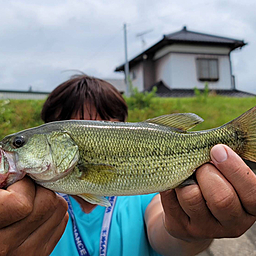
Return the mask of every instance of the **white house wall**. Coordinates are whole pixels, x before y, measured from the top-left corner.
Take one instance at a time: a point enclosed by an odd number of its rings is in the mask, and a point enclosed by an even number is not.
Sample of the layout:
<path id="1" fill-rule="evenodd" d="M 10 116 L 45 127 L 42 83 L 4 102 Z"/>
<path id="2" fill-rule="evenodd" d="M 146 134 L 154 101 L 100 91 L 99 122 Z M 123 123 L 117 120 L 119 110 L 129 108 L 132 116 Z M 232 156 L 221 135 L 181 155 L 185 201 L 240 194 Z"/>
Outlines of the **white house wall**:
<path id="1" fill-rule="evenodd" d="M 160 50 L 155 53 L 154 60 L 156 60 L 164 56 L 169 53 L 192 53 L 199 54 L 197 53 L 204 54 L 218 54 L 225 55 L 229 54 L 230 50 L 230 48 L 226 47 L 220 47 L 206 46 L 188 45 L 177 44 L 173 44 L 173 45 L 166 46 L 164 47 Z"/>
<path id="2" fill-rule="evenodd" d="M 130 75 L 132 82 L 133 86 L 138 88 L 139 91 L 143 91 L 144 80 L 143 79 L 143 64 L 142 62 L 130 69 Z M 134 72 L 134 77 L 133 75 Z"/>
<path id="3" fill-rule="evenodd" d="M 198 87 L 197 75 L 196 70 L 196 59 L 194 55 L 182 54 L 171 54 L 171 65 L 170 63 L 172 74 L 171 80 L 170 82 L 172 86 L 170 87 L 173 89 L 190 89 L 195 87 L 196 86 Z"/>
<path id="4" fill-rule="evenodd" d="M 171 54 L 168 54 L 155 61 L 155 82 L 158 82 L 162 80 L 168 87 L 172 88 L 172 77 L 171 60 Z"/>
<path id="5" fill-rule="evenodd" d="M 195 87 L 202 89 L 204 88 L 205 82 L 202 82 L 197 79 L 196 60 L 198 58 L 218 58 L 219 74 L 219 80 L 216 82 L 208 82 L 210 89 L 232 89 L 231 80 L 231 73 L 229 57 L 228 55 L 217 55 L 181 53 L 168 53 L 155 61 L 156 75 L 156 82 L 161 80 L 169 87 L 173 89 L 192 89 Z"/>

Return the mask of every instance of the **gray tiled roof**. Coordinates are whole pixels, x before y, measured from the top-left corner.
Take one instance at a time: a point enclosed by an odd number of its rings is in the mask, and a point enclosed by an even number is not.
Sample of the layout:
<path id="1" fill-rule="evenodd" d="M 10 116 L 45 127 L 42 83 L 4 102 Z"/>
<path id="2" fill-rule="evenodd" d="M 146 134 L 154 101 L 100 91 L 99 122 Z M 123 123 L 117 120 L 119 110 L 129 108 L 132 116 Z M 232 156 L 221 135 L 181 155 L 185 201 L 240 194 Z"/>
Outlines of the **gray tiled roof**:
<path id="1" fill-rule="evenodd" d="M 200 42 L 220 43 L 229 44 L 239 44 L 244 47 L 245 43 L 241 40 L 234 39 L 223 37 L 207 34 L 190 31 L 185 27 L 183 27 L 183 29 L 177 32 L 165 35 L 164 36 L 165 39 L 176 41 L 181 41 Z"/>

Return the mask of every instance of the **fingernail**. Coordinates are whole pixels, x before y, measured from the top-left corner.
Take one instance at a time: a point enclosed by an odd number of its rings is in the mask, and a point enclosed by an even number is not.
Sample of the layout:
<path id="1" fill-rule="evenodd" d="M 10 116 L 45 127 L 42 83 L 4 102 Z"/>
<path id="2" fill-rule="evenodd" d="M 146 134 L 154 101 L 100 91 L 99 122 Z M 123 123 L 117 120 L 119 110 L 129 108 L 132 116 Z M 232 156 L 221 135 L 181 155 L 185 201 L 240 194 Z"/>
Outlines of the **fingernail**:
<path id="1" fill-rule="evenodd" d="M 221 163 L 227 160 L 227 152 L 223 145 L 217 145 L 213 147 L 211 151 L 211 156 L 212 160 L 217 161 L 215 162 Z"/>

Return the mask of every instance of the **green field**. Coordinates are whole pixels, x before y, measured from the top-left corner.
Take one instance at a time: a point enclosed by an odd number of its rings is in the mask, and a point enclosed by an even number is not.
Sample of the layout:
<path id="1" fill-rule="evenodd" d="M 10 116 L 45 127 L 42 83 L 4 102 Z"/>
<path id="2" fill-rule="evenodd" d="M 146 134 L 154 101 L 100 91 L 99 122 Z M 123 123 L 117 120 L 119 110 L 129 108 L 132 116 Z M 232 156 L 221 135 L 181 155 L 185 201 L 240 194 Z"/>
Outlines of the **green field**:
<path id="1" fill-rule="evenodd" d="M 221 125 L 235 118 L 250 108 L 256 105 L 256 97 L 244 98 L 235 98 L 216 96 L 209 96 L 204 99 L 196 97 L 186 98 L 153 98 L 150 104 L 150 106 L 142 109 L 138 109 L 134 108 L 129 111 L 129 116 L 128 121 L 133 122 L 140 121 L 157 116 L 166 114 L 182 112 L 190 112 L 195 113 L 202 117 L 205 121 L 201 124 L 197 126 L 194 130 L 199 130 L 213 128 Z M 40 100 L 0 100 L 0 139 L 6 135 L 21 130 L 39 125 L 43 123 L 40 118 L 40 112 L 44 101 Z M 130 104 L 127 98 L 128 105 Z"/>
<path id="2" fill-rule="evenodd" d="M 239 98 L 215 96 L 213 97 L 209 96 L 206 100 L 199 100 L 195 97 L 187 98 L 153 98 L 152 103 L 150 108 L 139 110 L 134 109 L 134 110 L 129 111 L 129 121 L 137 121 L 144 120 L 156 116 L 173 113 L 183 113 L 188 112 L 195 113 L 206 120 L 195 128 L 199 130 L 213 128 L 221 125 L 237 117 L 252 107 L 256 106 L 256 97 L 244 98 Z"/>

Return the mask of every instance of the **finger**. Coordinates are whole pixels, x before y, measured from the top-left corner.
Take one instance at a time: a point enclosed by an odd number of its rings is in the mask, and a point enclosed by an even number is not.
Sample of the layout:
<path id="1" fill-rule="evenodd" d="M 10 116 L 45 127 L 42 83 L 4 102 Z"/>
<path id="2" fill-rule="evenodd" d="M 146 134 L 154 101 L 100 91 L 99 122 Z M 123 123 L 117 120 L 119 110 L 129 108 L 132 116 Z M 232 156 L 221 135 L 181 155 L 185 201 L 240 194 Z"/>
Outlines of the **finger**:
<path id="1" fill-rule="evenodd" d="M 59 224 L 60 225 L 63 222 L 67 223 L 68 219 L 69 216 L 67 211 L 68 209 L 68 207 L 66 201 L 62 201 L 63 198 L 59 198 L 60 200 L 60 202 L 56 210 L 47 221 L 42 224 L 34 233 L 33 231 L 33 239 L 38 239 L 38 237 L 43 237 L 45 242 L 48 242 L 51 236 L 55 233 L 56 229 L 60 228 Z M 65 225 L 58 234 L 59 233 L 61 232 L 63 233 L 65 229 Z M 30 244 L 33 244 L 33 240 L 32 243 Z"/>
<path id="2" fill-rule="evenodd" d="M 19 249 L 15 252 L 19 252 L 19 255 L 23 255 L 22 252 L 26 252 L 27 248 L 34 248 L 35 251 L 30 254 L 34 256 L 36 251 L 40 251 L 40 255 L 49 255 L 56 245 L 61 237 L 65 229 L 68 219 L 68 213 L 64 211 L 63 211 L 62 207 L 58 207 L 55 212 L 51 216 L 51 217 L 32 233 L 30 235 L 19 247 Z M 65 210 L 67 210 L 67 208 L 65 204 L 63 204 Z"/>
<path id="3" fill-rule="evenodd" d="M 184 212 L 188 215 L 190 219 L 190 223 L 191 223 L 202 226 L 208 224 L 209 220 L 213 219 L 213 217 L 207 206 L 202 194 L 199 186 L 197 185 L 192 185 L 182 188 L 177 188 L 176 191 L 178 200 Z M 202 166 L 201 168 L 207 168 L 206 166 Z"/>
<path id="4" fill-rule="evenodd" d="M 209 209 L 203 196 L 201 189 L 201 182 L 200 176 L 199 179 L 198 185 L 193 185 L 182 188 L 176 189 L 178 199 L 182 208 L 186 213 L 189 217 L 190 223 L 186 229 L 189 236 L 194 238 L 201 239 L 205 239 L 207 238 L 212 239 L 215 232 L 221 228 L 222 228 L 219 222 L 213 215 Z M 197 177 L 199 176 L 203 175 L 204 179 L 207 181 L 208 172 L 208 168 L 213 166 L 209 164 L 205 164 L 199 168 L 195 173 Z"/>
<path id="5" fill-rule="evenodd" d="M 26 177 L 19 181 L 18 181 L 7 188 L 7 190 L 0 189 L 0 229 L 7 226 L 24 218 L 32 212 L 35 195 L 35 186 L 33 182 L 30 178 Z"/>
<path id="6" fill-rule="evenodd" d="M 185 229 L 189 223 L 189 218 L 180 205 L 180 204 L 177 198 L 175 190 L 167 190 L 169 191 L 161 192 L 161 194 L 160 192 L 162 205 L 165 213 L 165 225 L 168 232 L 173 235 L 171 230 L 185 230 Z M 179 228 L 183 226 L 183 229 Z M 177 235 L 181 235 L 183 234 L 179 234 Z"/>
<path id="7" fill-rule="evenodd" d="M 62 236 L 66 228 L 66 227 L 69 217 L 68 213 L 66 213 L 65 216 L 60 224 L 56 227 L 54 232 L 52 236 L 49 239 L 47 244 L 46 245 L 46 250 L 44 250 L 48 253 L 45 255 L 49 255 L 53 250 Z"/>
<path id="8" fill-rule="evenodd" d="M 61 210 L 65 211 L 67 206 L 63 199 L 58 196 L 53 192 L 47 189 L 37 186 L 36 193 L 33 210 L 29 216 L 19 221 L 14 224 L 7 227 L 1 230 L 5 232 L 5 239 L 9 241 L 13 241 L 13 246 L 18 246 L 24 242 L 30 235 L 32 233 L 50 218 L 55 211 L 56 211 L 57 207 Z M 11 238 L 15 237 L 15 239 Z"/>
<path id="9" fill-rule="evenodd" d="M 252 215 L 256 216 L 256 175 L 252 171 L 235 152 L 231 150 L 228 146 L 224 145 L 217 145 L 211 149 L 211 157 L 214 164 L 232 185 L 236 191 L 240 199 L 242 204 L 246 211 Z"/>
<path id="10" fill-rule="evenodd" d="M 204 168 L 198 169 L 197 177 L 198 183 L 201 189 L 203 196 L 207 203 L 209 209 L 216 219 L 220 222 L 222 226 L 230 226 L 241 223 L 241 220 L 247 218 L 246 213 L 242 207 L 239 199 L 234 189 L 230 183 L 226 179 L 216 168 L 216 167 L 210 164 L 206 164 Z"/>

